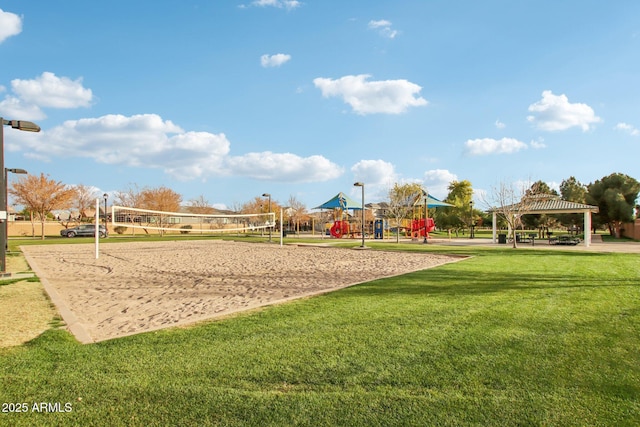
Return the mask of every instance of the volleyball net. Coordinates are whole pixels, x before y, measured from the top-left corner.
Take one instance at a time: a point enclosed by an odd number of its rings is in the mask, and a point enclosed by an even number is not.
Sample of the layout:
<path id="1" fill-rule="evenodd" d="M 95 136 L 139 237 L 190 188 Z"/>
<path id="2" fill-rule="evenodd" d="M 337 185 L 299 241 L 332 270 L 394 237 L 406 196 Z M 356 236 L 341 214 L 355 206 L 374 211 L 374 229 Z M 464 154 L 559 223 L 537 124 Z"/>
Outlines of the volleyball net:
<path id="1" fill-rule="evenodd" d="M 148 234 L 151 229 L 161 234 L 168 233 L 197 234 L 242 233 L 259 233 L 275 227 L 275 213 L 225 214 L 216 214 L 181 212 L 170 212 L 120 206 L 114 205 L 111 209 L 111 224 L 115 232 L 119 232 L 117 227 L 124 227 L 123 232 L 127 229 L 134 230 L 138 229 L 143 230 Z"/>

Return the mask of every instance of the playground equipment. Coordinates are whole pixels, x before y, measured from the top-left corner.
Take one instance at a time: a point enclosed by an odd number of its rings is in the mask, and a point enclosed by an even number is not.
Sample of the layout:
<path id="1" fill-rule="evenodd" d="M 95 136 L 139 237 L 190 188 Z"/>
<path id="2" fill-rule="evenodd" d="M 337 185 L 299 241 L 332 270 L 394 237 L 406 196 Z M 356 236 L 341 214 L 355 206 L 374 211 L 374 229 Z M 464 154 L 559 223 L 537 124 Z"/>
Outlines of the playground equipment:
<path id="1" fill-rule="evenodd" d="M 435 231 L 435 223 L 433 218 L 422 218 L 420 219 L 415 219 L 411 220 L 410 224 L 406 229 L 407 236 L 412 238 L 425 237 L 429 237 L 427 233 Z M 426 228 L 425 225 L 425 220 L 426 222 Z"/>
<path id="2" fill-rule="evenodd" d="M 333 237 L 338 238 L 342 238 L 343 235 L 348 235 L 350 232 L 350 225 L 348 221 L 344 220 L 335 220 L 333 224 L 330 229 L 330 233 Z"/>

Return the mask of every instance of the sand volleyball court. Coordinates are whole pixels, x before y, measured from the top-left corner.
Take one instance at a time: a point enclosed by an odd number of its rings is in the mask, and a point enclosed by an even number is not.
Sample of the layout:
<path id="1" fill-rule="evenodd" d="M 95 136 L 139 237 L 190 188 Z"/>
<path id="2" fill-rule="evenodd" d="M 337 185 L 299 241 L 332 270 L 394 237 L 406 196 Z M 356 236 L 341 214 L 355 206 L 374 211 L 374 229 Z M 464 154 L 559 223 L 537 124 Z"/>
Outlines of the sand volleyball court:
<path id="1" fill-rule="evenodd" d="M 388 252 L 327 247 L 246 243 L 215 240 L 194 241 L 101 243 L 99 259 L 95 259 L 95 246 L 91 244 L 24 246 L 22 250 L 30 265 L 40 279 L 70 330 L 80 342 L 87 343 L 211 319 L 239 311 L 322 293 L 363 282 L 429 268 L 460 259 L 437 254 Z"/>

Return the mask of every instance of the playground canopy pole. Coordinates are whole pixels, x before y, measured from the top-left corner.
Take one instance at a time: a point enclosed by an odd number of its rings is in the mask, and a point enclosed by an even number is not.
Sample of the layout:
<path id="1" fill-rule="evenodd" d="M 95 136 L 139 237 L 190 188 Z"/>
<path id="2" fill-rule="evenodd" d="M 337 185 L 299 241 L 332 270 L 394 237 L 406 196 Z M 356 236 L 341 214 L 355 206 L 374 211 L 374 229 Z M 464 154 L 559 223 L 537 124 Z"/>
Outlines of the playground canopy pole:
<path id="1" fill-rule="evenodd" d="M 424 239 L 423 243 L 426 244 L 428 243 L 428 237 L 427 239 L 428 233 L 428 190 L 426 189 L 424 190 L 425 198 L 425 203 L 424 220 L 425 232 Z"/>

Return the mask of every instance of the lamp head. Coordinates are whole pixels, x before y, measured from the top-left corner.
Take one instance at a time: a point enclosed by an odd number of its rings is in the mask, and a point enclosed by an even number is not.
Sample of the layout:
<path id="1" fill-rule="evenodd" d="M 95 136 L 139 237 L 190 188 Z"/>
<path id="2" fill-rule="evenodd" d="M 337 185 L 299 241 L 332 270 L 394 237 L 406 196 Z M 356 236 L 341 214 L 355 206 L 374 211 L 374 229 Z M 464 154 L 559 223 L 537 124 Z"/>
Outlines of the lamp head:
<path id="1" fill-rule="evenodd" d="M 40 132 L 41 128 L 36 124 L 32 122 L 28 121 L 15 120 L 11 120 L 6 124 L 9 124 L 12 128 L 24 131 L 36 132 Z"/>

